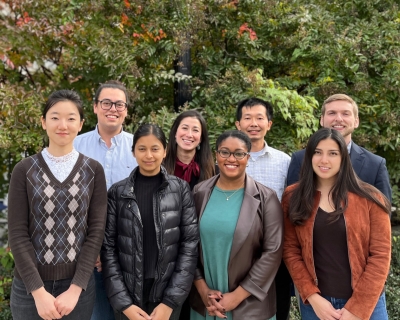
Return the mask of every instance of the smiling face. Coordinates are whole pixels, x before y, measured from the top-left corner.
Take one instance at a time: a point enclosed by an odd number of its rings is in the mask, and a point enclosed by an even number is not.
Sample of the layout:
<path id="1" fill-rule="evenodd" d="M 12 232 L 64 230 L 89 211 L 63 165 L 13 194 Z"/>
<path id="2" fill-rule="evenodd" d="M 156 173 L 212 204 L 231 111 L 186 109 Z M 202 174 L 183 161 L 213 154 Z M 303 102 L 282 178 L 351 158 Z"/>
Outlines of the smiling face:
<path id="1" fill-rule="evenodd" d="M 77 107 L 72 101 L 61 101 L 54 104 L 46 113 L 45 118 L 41 117 L 42 128 L 46 131 L 49 138 L 49 146 L 52 150 L 57 149 L 67 150 L 69 153 L 73 147 L 73 141 L 82 128 L 83 122 L 83 118 L 82 121 Z"/>
<path id="2" fill-rule="evenodd" d="M 351 135 L 354 130 L 359 126 L 359 119 L 356 115 L 354 111 L 354 107 L 347 101 L 341 100 L 337 100 L 326 104 L 325 109 L 325 113 L 321 116 L 320 123 L 322 127 L 329 128 L 336 130 L 342 134 L 347 144 L 351 141 Z"/>
<path id="3" fill-rule="evenodd" d="M 236 180 L 240 179 L 244 177 L 249 155 L 246 155 L 243 159 L 239 160 L 235 158 L 232 153 L 228 158 L 221 157 L 217 151 L 216 156 L 217 162 L 220 172 L 221 177 L 223 177 L 228 180 Z M 228 137 L 219 144 L 218 150 L 222 150 L 230 152 L 243 152 L 247 153 L 248 151 L 245 142 L 237 138 L 233 137 Z"/>
<path id="4" fill-rule="evenodd" d="M 261 105 L 257 105 L 250 107 L 242 107 L 242 116 L 240 120 L 235 122 L 237 129 L 247 134 L 252 142 L 261 140 L 263 141 L 266 134 L 270 129 L 272 125 L 272 121 L 269 120 L 267 114 L 266 107 Z"/>
<path id="5" fill-rule="evenodd" d="M 123 111 L 120 112 L 116 110 L 115 105 L 112 105 L 111 109 L 107 110 L 102 109 L 99 101 L 101 101 L 105 99 L 109 99 L 113 102 L 119 101 L 126 102 L 126 98 L 125 94 L 122 90 L 113 88 L 104 88 L 100 93 L 98 100 L 94 105 L 94 113 L 97 114 L 98 122 L 98 126 L 100 133 L 106 133 L 113 136 L 118 134 L 122 129 L 122 125 L 127 115 L 127 108 Z"/>
<path id="6" fill-rule="evenodd" d="M 166 151 L 161 142 L 155 135 L 151 134 L 142 137 L 138 139 L 134 148 L 133 154 L 137 161 L 139 168 L 141 174 L 145 176 L 152 176 L 157 175 L 160 171 L 161 164 L 166 155 Z"/>
<path id="7" fill-rule="evenodd" d="M 323 180 L 327 181 L 331 180 L 332 184 L 336 179 L 337 175 L 340 169 L 342 157 L 341 156 L 339 147 L 337 143 L 333 139 L 329 138 L 319 142 L 315 150 L 314 154 L 312 158 L 312 164 L 313 170 L 317 176 L 319 181 Z"/>
<path id="8" fill-rule="evenodd" d="M 197 118 L 193 117 L 187 117 L 182 119 L 176 131 L 175 138 L 177 145 L 178 152 L 183 150 L 186 151 L 193 151 L 200 144 L 202 131 L 201 124 Z"/>

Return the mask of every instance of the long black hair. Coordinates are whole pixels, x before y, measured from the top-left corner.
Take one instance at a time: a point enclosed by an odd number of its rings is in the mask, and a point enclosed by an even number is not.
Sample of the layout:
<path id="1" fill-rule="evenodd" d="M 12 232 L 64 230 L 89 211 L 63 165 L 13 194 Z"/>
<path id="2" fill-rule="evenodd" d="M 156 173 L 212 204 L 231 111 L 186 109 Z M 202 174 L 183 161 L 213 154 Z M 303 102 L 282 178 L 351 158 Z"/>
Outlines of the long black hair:
<path id="1" fill-rule="evenodd" d="M 389 214 L 391 206 L 387 198 L 378 190 L 374 187 L 360 180 L 354 172 L 344 138 L 338 131 L 328 128 L 322 128 L 311 136 L 307 145 L 303 162 L 300 173 L 300 178 L 298 186 L 293 190 L 289 206 L 289 217 L 292 223 L 296 225 L 300 225 L 310 217 L 313 209 L 314 201 L 314 197 L 317 190 L 317 177 L 312 166 L 312 159 L 316 149 L 320 141 L 328 139 L 332 139 L 337 143 L 341 157 L 341 165 L 335 182 L 330 191 L 331 198 L 336 211 L 330 213 L 331 222 L 337 221 L 347 208 L 348 204 L 348 192 L 354 193 L 361 197 L 374 202 Z"/>
<path id="2" fill-rule="evenodd" d="M 166 157 L 164 161 L 164 165 L 168 173 L 173 175 L 175 171 L 175 167 L 177 154 L 177 145 L 175 136 L 179 126 L 182 120 L 189 117 L 195 118 L 200 122 L 201 128 L 201 141 L 199 145 L 200 149 L 196 150 L 195 159 L 199 166 L 200 170 L 199 182 L 210 178 L 215 175 L 215 169 L 214 162 L 209 142 L 208 133 L 206 123 L 202 115 L 198 111 L 194 110 L 189 110 L 181 113 L 175 120 L 171 128 L 167 148 L 167 152 Z"/>

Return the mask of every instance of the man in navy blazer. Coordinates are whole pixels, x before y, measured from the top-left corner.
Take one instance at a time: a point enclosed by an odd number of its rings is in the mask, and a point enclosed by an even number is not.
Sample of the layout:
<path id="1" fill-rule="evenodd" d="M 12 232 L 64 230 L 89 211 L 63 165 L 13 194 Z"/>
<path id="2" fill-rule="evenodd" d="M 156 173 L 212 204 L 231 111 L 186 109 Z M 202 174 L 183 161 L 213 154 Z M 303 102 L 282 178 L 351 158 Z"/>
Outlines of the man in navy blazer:
<path id="1" fill-rule="evenodd" d="M 385 159 L 368 151 L 354 143 L 351 139 L 351 133 L 359 126 L 358 107 L 352 98 L 344 94 L 335 94 L 326 99 L 322 106 L 320 123 L 322 127 L 331 128 L 340 131 L 344 137 L 348 147 L 353 168 L 356 173 L 361 180 L 374 186 L 379 190 L 391 201 L 392 199 L 392 193 Z M 287 180 L 287 185 L 291 185 L 299 180 L 300 171 L 305 152 L 305 150 L 301 150 L 296 152 L 292 155 L 291 162 L 289 166 Z"/>

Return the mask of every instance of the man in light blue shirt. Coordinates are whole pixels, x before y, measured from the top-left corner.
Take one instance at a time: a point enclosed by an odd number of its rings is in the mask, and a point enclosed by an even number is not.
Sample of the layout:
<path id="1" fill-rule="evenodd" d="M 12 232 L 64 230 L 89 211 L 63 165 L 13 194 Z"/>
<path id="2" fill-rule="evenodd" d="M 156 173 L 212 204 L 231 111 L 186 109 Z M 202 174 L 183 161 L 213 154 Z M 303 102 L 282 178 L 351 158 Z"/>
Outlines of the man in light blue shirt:
<path id="1" fill-rule="evenodd" d="M 96 127 L 93 131 L 77 136 L 74 142 L 75 149 L 83 154 L 96 160 L 101 163 L 104 169 L 108 189 L 115 183 L 128 177 L 137 164 L 136 160 L 131 152 L 133 140 L 133 135 L 123 131 L 123 124 L 127 113 L 127 109 L 129 102 L 126 87 L 121 83 L 117 81 L 110 81 L 103 84 L 97 89 L 94 100 L 94 112 L 97 116 L 98 122 Z M 96 300 L 91 320 L 114 320 L 114 315 L 113 310 L 108 301 L 102 280 L 101 269 L 101 263 L 99 259 L 96 263 L 94 272 L 96 283 Z"/>
<path id="2" fill-rule="evenodd" d="M 285 153 L 269 146 L 264 139 L 266 134 L 270 130 L 272 125 L 273 109 L 270 103 L 261 99 L 255 98 L 249 98 L 238 103 L 236 115 L 237 120 L 235 123 L 237 129 L 247 134 L 250 138 L 252 143 L 248 165 L 246 172 L 255 180 L 274 190 L 280 200 L 286 185 L 287 174 L 290 161 L 290 157 Z M 280 283 L 280 273 L 283 272 L 283 280 L 287 279 L 288 272 L 282 260 L 282 262 L 275 279 L 276 289 L 277 311 L 276 320 L 285 320 L 288 318 L 290 306 L 290 283 Z"/>

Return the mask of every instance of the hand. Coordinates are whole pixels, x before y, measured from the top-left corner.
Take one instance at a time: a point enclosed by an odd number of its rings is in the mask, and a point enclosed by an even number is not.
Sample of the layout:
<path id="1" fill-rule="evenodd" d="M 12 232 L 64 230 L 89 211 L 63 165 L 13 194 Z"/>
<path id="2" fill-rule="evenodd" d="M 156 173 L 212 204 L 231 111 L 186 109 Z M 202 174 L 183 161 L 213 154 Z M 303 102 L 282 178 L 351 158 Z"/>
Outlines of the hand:
<path id="1" fill-rule="evenodd" d="M 224 308 L 219 304 L 219 300 L 222 299 L 222 293 L 219 291 L 210 289 L 204 280 L 205 279 L 198 279 L 200 280 L 195 280 L 194 283 L 206 308 L 210 316 L 217 316 L 221 318 L 226 318 Z"/>
<path id="2" fill-rule="evenodd" d="M 68 290 L 67 290 L 58 296 L 57 297 L 54 304 L 57 309 L 57 310 L 61 316 L 63 316 L 67 315 L 72 312 L 78 302 L 80 295 L 82 291 L 82 288 L 74 284 L 71 284 Z"/>
<path id="3" fill-rule="evenodd" d="M 95 263 L 95 267 L 99 273 L 100 272 L 102 271 L 102 266 L 100 258 L 100 255 L 98 255 Z"/>
<path id="4" fill-rule="evenodd" d="M 339 312 L 341 313 L 341 317 L 338 319 L 343 320 L 361 320 L 361 318 L 358 318 L 358 317 L 354 315 L 346 309 L 345 308 L 341 308 Z"/>
<path id="5" fill-rule="evenodd" d="M 341 313 L 333 307 L 331 303 L 327 300 L 318 294 L 314 292 L 308 299 L 308 300 L 319 319 L 328 320 L 333 320 L 340 319 L 341 315 Z"/>
<path id="6" fill-rule="evenodd" d="M 233 310 L 244 300 L 251 295 L 251 294 L 240 286 L 239 286 L 232 292 L 223 294 L 223 298 L 220 300 L 220 304 L 224 307 L 225 311 L 229 311 Z"/>
<path id="7" fill-rule="evenodd" d="M 42 287 L 38 289 L 33 291 L 32 290 L 32 295 L 35 301 L 35 303 L 37 310 L 39 316 L 45 320 L 60 319 L 61 319 L 62 316 L 60 314 L 57 310 L 55 304 L 55 297 L 53 296 Z"/>
<path id="8" fill-rule="evenodd" d="M 152 319 L 147 313 L 137 306 L 135 305 L 131 305 L 131 306 L 122 312 L 131 320 L 150 320 Z"/>
<path id="9" fill-rule="evenodd" d="M 173 311 L 173 309 L 166 305 L 162 303 L 160 303 L 153 311 L 150 316 L 152 320 L 168 320 L 170 317 Z"/>

